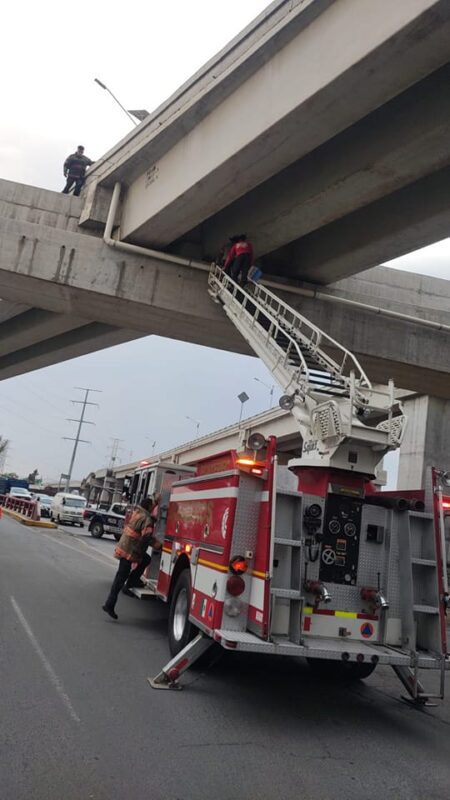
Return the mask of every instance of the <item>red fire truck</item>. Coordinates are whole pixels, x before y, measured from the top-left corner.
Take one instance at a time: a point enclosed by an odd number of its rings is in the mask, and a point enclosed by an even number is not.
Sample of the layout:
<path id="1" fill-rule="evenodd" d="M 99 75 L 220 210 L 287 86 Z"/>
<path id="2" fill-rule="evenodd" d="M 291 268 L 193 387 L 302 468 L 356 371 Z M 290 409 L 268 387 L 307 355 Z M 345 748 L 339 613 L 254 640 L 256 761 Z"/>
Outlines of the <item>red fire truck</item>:
<path id="1" fill-rule="evenodd" d="M 176 688 L 180 675 L 214 643 L 225 649 L 306 657 L 313 668 L 329 675 L 364 679 L 379 665 L 391 665 L 414 703 L 423 704 L 444 694 L 445 671 L 449 666 L 446 637 L 447 584 L 444 513 L 450 475 L 431 469 L 427 485 L 416 492 L 382 493 L 374 484 L 376 466 L 386 452 L 400 445 L 406 421 L 391 382 L 386 391 L 374 389 L 354 356 L 259 284 L 245 291 L 216 267 L 210 274 L 210 292 L 286 391 L 279 404 L 293 413 L 303 440 L 301 457 L 279 467 L 276 438 L 252 433 L 242 449 L 223 452 L 199 461 L 194 472 L 178 476 L 161 502 L 161 553 L 154 554 L 146 588 L 135 590 L 139 596 L 155 595 L 170 604 L 168 637 L 172 659 L 150 683 L 155 688 Z M 426 691 L 418 672 L 436 671 L 438 688 Z"/>

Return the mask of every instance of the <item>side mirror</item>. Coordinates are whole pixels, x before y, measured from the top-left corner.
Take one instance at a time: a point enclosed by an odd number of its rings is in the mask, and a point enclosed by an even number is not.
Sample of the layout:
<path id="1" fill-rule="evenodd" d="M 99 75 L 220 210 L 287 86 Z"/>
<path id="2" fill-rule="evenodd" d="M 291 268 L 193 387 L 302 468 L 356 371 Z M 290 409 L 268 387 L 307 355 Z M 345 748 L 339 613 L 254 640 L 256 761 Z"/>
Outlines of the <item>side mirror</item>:
<path id="1" fill-rule="evenodd" d="M 66 501 L 64 497 L 62 500 L 62 505 L 65 505 L 66 503 Z"/>

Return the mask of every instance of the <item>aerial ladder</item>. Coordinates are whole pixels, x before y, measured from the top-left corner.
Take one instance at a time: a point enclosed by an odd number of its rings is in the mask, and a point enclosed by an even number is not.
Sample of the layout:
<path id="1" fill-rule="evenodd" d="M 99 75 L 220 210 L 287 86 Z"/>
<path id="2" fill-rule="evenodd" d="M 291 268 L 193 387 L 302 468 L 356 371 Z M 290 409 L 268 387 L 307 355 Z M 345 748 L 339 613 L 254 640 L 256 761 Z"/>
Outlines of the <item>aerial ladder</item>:
<path id="1" fill-rule="evenodd" d="M 302 456 L 290 465 L 309 467 L 325 467 L 347 470 L 374 476 L 377 465 L 386 453 L 400 447 L 407 420 L 396 397 L 393 381 L 389 381 L 386 390 L 375 389 L 356 358 L 352 353 L 261 284 L 250 283 L 247 290 L 241 287 L 217 265 L 213 265 L 209 275 L 209 292 L 214 301 L 221 304 L 229 319 L 269 370 L 284 392 L 279 405 L 293 414 L 298 423 L 303 441 Z"/>

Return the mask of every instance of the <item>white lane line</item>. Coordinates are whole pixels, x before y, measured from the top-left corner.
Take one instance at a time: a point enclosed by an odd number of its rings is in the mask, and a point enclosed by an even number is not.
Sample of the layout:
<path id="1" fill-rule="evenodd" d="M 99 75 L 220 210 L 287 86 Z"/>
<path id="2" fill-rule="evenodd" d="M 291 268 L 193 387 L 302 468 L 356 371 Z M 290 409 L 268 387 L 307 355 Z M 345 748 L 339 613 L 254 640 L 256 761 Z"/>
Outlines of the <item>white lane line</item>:
<path id="1" fill-rule="evenodd" d="M 40 534 L 45 538 L 52 542 L 56 543 L 79 554 L 86 556 L 99 563 L 105 566 L 117 566 L 117 560 L 111 557 L 107 556 L 97 555 L 78 548 L 66 543 L 55 537 L 47 534 Z M 85 547 L 89 547 L 86 544 Z"/>
<path id="2" fill-rule="evenodd" d="M 76 712 L 64 688 L 62 683 L 50 664 L 24 615 L 14 597 L 10 596 L 11 603 L 16 614 L 36 653 L 40 659 L 43 666 L 52 684 L 59 696 L 73 721 L 80 723 L 81 719 Z"/>

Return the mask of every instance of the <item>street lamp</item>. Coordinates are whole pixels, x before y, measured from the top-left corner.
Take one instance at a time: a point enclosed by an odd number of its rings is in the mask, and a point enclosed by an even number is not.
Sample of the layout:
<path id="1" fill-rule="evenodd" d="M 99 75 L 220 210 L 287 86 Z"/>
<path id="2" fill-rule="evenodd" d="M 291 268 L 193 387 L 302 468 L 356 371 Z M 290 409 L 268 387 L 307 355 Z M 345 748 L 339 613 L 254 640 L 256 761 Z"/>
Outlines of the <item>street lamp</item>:
<path id="1" fill-rule="evenodd" d="M 237 396 L 241 404 L 240 414 L 239 419 L 239 424 L 241 423 L 243 411 L 244 403 L 248 401 L 250 397 L 245 393 L 247 392 L 242 392 Z"/>
<path id="2" fill-rule="evenodd" d="M 196 438 L 200 437 L 199 436 L 200 421 L 198 421 L 189 416 L 186 415 L 186 419 L 187 419 L 194 423 L 196 427 Z"/>
<path id="3" fill-rule="evenodd" d="M 97 78 L 93 80 L 103 89 L 109 93 L 131 121 L 132 121 L 134 125 L 138 125 L 139 123 L 125 108 L 118 99 L 106 85 Z"/>
<path id="4" fill-rule="evenodd" d="M 260 379 L 254 376 L 254 380 L 260 383 L 268 389 L 270 393 L 270 408 L 272 408 L 273 402 L 273 397 L 274 393 L 275 385 L 269 385 Z"/>
<path id="5" fill-rule="evenodd" d="M 152 450 L 151 455 L 153 456 L 155 449 L 156 444 L 157 442 L 156 440 L 152 440 L 151 437 L 146 436 L 145 438 L 150 441 L 152 441 Z"/>

